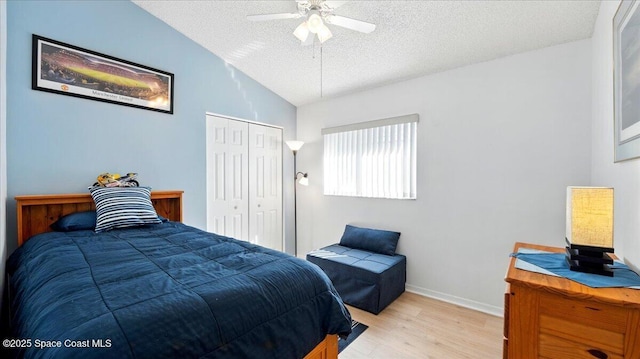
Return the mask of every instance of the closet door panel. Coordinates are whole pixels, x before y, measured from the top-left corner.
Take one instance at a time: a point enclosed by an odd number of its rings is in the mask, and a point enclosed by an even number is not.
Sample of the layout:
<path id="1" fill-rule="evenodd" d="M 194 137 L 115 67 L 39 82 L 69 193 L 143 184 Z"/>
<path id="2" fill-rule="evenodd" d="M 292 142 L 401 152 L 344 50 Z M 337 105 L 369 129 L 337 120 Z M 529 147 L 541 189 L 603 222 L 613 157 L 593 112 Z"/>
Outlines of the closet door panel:
<path id="1" fill-rule="evenodd" d="M 268 240 L 266 246 L 282 251 L 283 249 L 283 240 L 282 225 L 283 221 L 282 212 L 283 205 L 282 198 L 282 179 L 283 175 L 282 164 L 282 130 L 276 128 L 266 127 L 266 133 L 268 169 L 266 172 L 267 182 L 266 192 L 265 196 L 268 200 L 267 216 L 268 226 L 265 226 Z"/>
<path id="2" fill-rule="evenodd" d="M 275 128 L 251 124 L 249 129 L 250 137 L 250 175 L 250 240 L 257 244 L 277 250 L 283 250 L 282 233 L 282 130 Z M 252 224 L 256 222 L 256 227 Z"/>
<path id="3" fill-rule="evenodd" d="M 228 120 L 222 118 L 207 116 L 206 123 L 206 157 L 207 179 L 207 230 L 222 235 L 226 235 L 226 221 L 227 207 L 226 178 L 228 138 Z"/>
<path id="4" fill-rule="evenodd" d="M 225 235 L 238 239 L 245 240 L 249 240 L 249 220 L 248 215 L 249 211 L 248 192 L 248 141 L 249 137 L 248 128 L 248 123 L 239 121 L 229 120 L 229 141 L 228 152 L 229 160 L 227 163 L 227 181 L 226 192 L 229 199 L 228 204 L 228 214 L 226 222 L 227 231 Z"/>
<path id="5" fill-rule="evenodd" d="M 249 241 L 256 244 L 263 245 L 265 240 L 264 237 L 264 210 L 263 212 L 265 186 L 264 165 L 265 148 L 264 147 L 264 127 L 252 124 L 249 127 L 249 215 L 250 216 Z"/>

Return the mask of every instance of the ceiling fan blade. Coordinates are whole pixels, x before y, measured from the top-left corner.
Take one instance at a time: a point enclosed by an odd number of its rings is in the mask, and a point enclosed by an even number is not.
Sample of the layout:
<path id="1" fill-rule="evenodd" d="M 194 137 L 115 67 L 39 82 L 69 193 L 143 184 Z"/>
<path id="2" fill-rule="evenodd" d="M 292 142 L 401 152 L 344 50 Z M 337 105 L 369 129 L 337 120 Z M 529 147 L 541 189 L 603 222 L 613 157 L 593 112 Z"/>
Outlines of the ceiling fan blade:
<path id="1" fill-rule="evenodd" d="M 370 33 L 376 29 L 376 25 L 371 23 L 342 16 L 331 15 L 326 17 L 326 21 L 330 24 L 342 27 L 356 31 L 364 33 Z"/>
<path id="2" fill-rule="evenodd" d="M 253 21 L 263 21 L 274 20 L 285 19 L 300 18 L 302 15 L 299 13 L 279 13 L 275 14 L 265 14 L 251 15 L 247 15 L 247 19 Z"/>
<path id="3" fill-rule="evenodd" d="M 347 1 L 340 1 L 328 0 L 323 3 L 325 4 L 332 9 L 335 9 L 349 2 Z"/>

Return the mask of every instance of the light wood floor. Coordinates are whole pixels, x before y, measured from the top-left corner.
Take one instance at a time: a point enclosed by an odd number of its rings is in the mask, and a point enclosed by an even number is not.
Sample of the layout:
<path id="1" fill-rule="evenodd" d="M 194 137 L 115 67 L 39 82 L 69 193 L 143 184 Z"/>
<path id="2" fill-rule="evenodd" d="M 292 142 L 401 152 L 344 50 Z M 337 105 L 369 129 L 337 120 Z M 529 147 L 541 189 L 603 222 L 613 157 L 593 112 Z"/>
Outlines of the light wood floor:
<path id="1" fill-rule="evenodd" d="M 354 319 L 370 327 L 354 341 L 339 355 L 339 359 L 415 358 L 426 359 L 438 358 L 447 359 L 467 358 L 480 359 L 502 359 L 502 318 L 497 317 L 411 293 L 405 292 L 377 316 L 350 306 L 348 307 Z"/>

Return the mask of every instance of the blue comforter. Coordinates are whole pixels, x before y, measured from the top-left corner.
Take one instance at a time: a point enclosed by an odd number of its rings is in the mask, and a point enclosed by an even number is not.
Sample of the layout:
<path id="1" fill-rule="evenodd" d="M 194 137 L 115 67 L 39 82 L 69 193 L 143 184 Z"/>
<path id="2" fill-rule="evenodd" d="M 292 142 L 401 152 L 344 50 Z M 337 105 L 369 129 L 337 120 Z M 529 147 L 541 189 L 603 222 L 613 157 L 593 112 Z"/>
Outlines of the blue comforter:
<path id="1" fill-rule="evenodd" d="M 297 258 L 245 242 L 209 233 L 175 222 L 168 222 L 157 225 L 117 230 L 98 234 L 91 231 L 55 232 L 34 236 L 9 257 L 12 332 L 15 338 L 30 339 L 30 347 L 14 351 L 18 357 L 39 358 L 279 358 L 302 358 L 328 334 L 347 335 L 351 329 L 350 315 L 326 275 L 316 266 Z"/>

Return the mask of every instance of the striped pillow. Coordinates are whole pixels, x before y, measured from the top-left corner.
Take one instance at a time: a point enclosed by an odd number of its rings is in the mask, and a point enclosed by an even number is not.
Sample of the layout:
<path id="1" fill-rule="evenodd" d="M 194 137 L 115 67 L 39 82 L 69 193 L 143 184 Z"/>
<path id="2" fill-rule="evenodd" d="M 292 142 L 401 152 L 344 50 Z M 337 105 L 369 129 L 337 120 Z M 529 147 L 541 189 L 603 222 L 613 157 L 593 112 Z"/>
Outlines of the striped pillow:
<path id="1" fill-rule="evenodd" d="M 99 187 L 90 189 L 91 194 L 94 200 L 96 206 L 97 218 L 95 232 L 102 232 L 118 228 L 132 227 L 141 225 L 161 223 L 150 199 L 150 187 L 117 187 L 105 188 Z"/>

